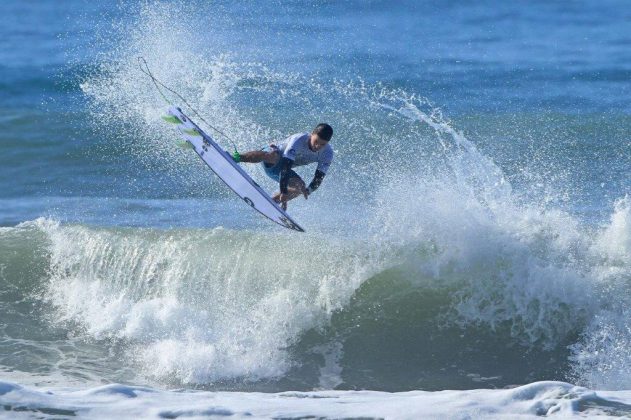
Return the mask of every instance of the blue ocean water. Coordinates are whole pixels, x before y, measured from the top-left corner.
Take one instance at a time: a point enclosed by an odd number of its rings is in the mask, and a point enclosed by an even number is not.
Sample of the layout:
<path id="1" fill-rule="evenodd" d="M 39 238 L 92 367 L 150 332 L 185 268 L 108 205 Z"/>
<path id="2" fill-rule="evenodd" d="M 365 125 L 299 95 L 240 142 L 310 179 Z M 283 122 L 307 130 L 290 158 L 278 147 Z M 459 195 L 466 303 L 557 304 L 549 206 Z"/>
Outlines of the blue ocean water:
<path id="1" fill-rule="evenodd" d="M 631 271 L 631 8 L 623 1 L 530 2 L 296 1 L 246 2 L 5 1 L 0 24 L 0 379 L 25 385 L 90 387 L 111 382 L 160 388 L 254 391 L 371 389 L 389 391 L 496 388 L 554 379 L 592 388 L 622 390 L 631 388 L 631 336 L 628 324 Z M 177 131 L 160 119 L 168 105 L 139 67 L 141 56 L 158 79 L 183 96 L 188 104 L 165 90 L 169 100 L 201 114 L 213 127 L 204 126 L 227 149 L 254 150 L 325 121 L 334 126 L 335 161 L 321 188 L 308 200 L 292 200 L 288 210 L 308 232 L 302 236 L 278 227 L 247 207 L 190 151 L 177 147 Z M 256 166 L 243 166 L 270 193 L 278 187 Z M 299 172 L 309 181 L 313 167 Z"/>
<path id="2" fill-rule="evenodd" d="M 624 2 L 533 3 L 526 7 L 488 2 L 471 5 L 401 2 L 394 6 L 387 2 L 293 3 L 239 5 L 219 2 L 209 6 L 194 4 L 119 5 L 115 2 L 65 4 L 42 1 L 36 6 L 9 1 L 3 23 L 2 76 L 5 140 L 2 145 L 3 197 L 71 197 L 84 196 L 142 198 L 205 196 L 200 191 L 166 177 L 157 181 L 154 170 L 138 167 L 138 159 L 124 147 L 133 140 L 119 139 L 116 133 L 95 130 L 99 118 L 83 113 L 90 98 L 79 86 L 97 73 L 102 61 L 133 60 L 132 53 L 145 54 L 152 64 L 178 47 L 171 43 L 180 40 L 209 66 L 221 56 L 235 66 L 255 63 L 270 72 L 285 73 L 324 85 L 338 80 L 379 84 L 428 98 L 454 122 L 453 127 L 464 132 L 510 176 L 525 168 L 534 173 L 563 173 L 567 179 L 554 188 L 567 189 L 571 208 L 610 207 L 615 199 L 628 193 L 628 158 L 629 30 Z M 292 103 L 284 104 L 288 109 L 260 110 L 260 125 L 282 131 L 292 120 L 268 124 L 268 120 L 291 111 Z M 284 106 L 247 93 L 238 106 Z M 171 34 L 168 21 L 156 22 L 158 13 L 171 14 L 175 26 Z M 139 78 L 138 91 L 152 90 L 152 86 Z M 156 44 L 140 46 L 153 30 Z M 318 114 L 318 104 L 313 102 L 310 112 Z M 40 165 L 41 153 L 48 164 Z M 19 217 L 1 223 L 14 223 Z"/>

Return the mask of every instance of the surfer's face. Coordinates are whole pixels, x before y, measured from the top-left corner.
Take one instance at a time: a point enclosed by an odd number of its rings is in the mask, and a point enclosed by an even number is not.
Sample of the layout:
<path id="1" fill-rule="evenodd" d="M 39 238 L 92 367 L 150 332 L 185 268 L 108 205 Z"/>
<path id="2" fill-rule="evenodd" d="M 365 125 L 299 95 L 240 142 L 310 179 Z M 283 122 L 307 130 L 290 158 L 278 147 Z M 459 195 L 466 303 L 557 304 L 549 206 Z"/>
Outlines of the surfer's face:
<path id="1" fill-rule="evenodd" d="M 310 148 L 314 151 L 318 151 L 324 147 L 328 142 L 322 139 L 316 134 L 312 133 L 310 139 Z"/>

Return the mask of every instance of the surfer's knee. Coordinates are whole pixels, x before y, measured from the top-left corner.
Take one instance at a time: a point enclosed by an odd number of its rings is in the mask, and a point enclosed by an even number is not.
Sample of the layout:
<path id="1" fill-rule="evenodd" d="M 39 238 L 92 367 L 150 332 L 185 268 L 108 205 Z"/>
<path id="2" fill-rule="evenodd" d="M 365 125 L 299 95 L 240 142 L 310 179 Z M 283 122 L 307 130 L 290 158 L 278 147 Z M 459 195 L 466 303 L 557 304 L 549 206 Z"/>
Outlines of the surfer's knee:
<path id="1" fill-rule="evenodd" d="M 262 158 L 263 161 L 268 164 L 274 165 L 279 161 L 280 157 L 280 155 L 277 150 L 273 149 L 274 150 L 266 151 L 261 151 L 264 155 Z"/>

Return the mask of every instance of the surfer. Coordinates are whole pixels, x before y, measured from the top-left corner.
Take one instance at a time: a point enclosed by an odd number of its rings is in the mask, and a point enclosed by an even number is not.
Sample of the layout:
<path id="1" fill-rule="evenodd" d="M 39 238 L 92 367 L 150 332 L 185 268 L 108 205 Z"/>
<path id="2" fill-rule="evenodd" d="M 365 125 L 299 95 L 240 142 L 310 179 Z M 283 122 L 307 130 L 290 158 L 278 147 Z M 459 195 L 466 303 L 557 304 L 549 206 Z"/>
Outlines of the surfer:
<path id="1" fill-rule="evenodd" d="M 260 150 L 245 152 L 241 154 L 235 151 L 233 158 L 236 162 L 255 163 L 262 163 L 266 174 L 272 179 L 279 183 L 279 191 L 272 196 L 273 200 L 281 205 L 283 210 L 287 210 L 287 202 L 302 194 L 307 199 L 321 184 L 332 161 L 334 153 L 329 143 L 334 131 L 330 125 L 323 123 L 316 126 L 311 133 L 300 133 L 292 135 L 279 145 L 273 144 Z M 308 186 L 296 172 L 291 167 L 303 166 L 312 163 L 318 163 L 313 179 Z"/>

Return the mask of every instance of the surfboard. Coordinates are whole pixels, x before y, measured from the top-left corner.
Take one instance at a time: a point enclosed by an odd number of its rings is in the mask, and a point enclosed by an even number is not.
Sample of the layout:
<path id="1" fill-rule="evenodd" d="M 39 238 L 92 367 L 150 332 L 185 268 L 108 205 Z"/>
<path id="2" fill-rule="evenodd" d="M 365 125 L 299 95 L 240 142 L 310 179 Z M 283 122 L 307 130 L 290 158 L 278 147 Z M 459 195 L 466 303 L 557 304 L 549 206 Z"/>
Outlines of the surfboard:
<path id="1" fill-rule="evenodd" d="M 197 154 L 216 175 L 236 194 L 246 203 L 264 216 L 282 226 L 295 231 L 304 232 L 304 229 L 300 226 L 249 176 L 247 172 L 234 161 L 231 155 L 218 145 L 211 136 L 205 133 L 201 128 L 182 112 L 179 107 L 172 106 L 168 110 L 168 116 L 163 117 L 166 121 L 176 124 L 180 132 L 181 137 L 192 146 Z"/>

